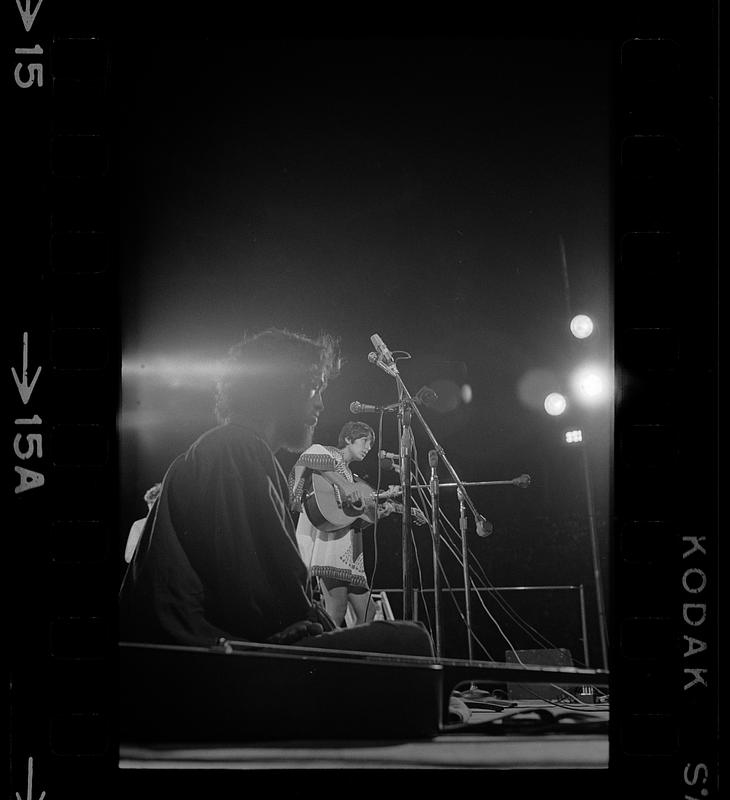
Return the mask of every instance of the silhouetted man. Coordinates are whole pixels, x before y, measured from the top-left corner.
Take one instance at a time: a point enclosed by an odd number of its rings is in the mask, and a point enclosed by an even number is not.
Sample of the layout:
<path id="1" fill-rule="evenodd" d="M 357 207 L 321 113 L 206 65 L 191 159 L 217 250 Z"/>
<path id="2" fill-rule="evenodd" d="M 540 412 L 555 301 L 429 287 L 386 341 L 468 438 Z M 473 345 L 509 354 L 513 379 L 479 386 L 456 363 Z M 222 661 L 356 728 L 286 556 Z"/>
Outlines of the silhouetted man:
<path id="1" fill-rule="evenodd" d="M 206 646 L 228 639 L 379 652 L 432 655 L 431 638 L 418 623 L 379 621 L 345 630 L 336 630 L 331 618 L 312 599 L 307 569 L 298 552 L 286 477 L 274 455 L 281 447 L 298 452 L 308 447 L 323 406 L 322 394 L 338 369 L 335 341 L 326 334 L 316 340 L 273 328 L 243 341 L 232 349 L 226 371 L 219 384 L 216 410 L 221 424 L 201 436 L 184 454 L 175 459 L 164 476 L 161 493 L 128 569 L 121 591 L 121 639 L 129 641 Z"/>

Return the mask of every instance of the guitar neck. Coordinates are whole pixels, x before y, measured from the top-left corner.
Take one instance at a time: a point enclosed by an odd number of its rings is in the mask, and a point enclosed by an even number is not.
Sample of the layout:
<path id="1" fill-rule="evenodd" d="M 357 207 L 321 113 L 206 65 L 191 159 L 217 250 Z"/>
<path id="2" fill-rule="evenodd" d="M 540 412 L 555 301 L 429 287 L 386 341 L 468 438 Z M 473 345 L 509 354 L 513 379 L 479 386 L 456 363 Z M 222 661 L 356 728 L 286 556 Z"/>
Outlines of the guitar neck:
<path id="1" fill-rule="evenodd" d="M 370 499 L 377 502 L 382 502 L 398 495 L 401 493 L 400 487 L 390 487 L 389 489 L 378 492 L 374 491 L 370 493 Z"/>
<path id="2" fill-rule="evenodd" d="M 402 514 L 404 510 L 404 506 L 399 503 L 393 503 L 394 508 L 396 512 Z M 412 516 L 418 516 L 418 511 L 415 507 L 411 507 L 410 512 Z"/>

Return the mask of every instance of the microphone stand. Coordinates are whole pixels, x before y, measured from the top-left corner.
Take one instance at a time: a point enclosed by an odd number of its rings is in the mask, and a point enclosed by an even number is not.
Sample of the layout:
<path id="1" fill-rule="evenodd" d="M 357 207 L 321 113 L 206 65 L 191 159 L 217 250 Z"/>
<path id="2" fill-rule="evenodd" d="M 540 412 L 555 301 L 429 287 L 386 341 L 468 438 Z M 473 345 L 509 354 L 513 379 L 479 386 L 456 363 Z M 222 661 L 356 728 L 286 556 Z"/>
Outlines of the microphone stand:
<path id="1" fill-rule="evenodd" d="M 403 495 L 403 518 L 402 529 L 403 551 L 403 619 L 415 619 L 413 612 L 413 583 L 412 572 L 413 550 L 410 534 L 411 493 L 410 454 L 412 443 L 411 412 L 415 413 L 424 430 L 457 486 L 461 511 L 461 529 L 466 605 L 466 621 L 469 651 L 469 661 L 473 660 L 472 643 L 473 635 L 471 615 L 470 588 L 468 577 L 468 565 L 467 526 L 464 502 L 468 507 L 474 518 L 478 535 L 485 537 L 492 533 L 494 527 L 476 508 L 468 493 L 464 484 L 449 461 L 404 383 L 394 362 L 386 364 L 382 356 L 374 358 L 372 353 L 369 360 L 396 380 L 398 389 L 401 469 L 401 487 Z"/>
<path id="2" fill-rule="evenodd" d="M 471 619 L 471 607 L 470 586 L 468 564 L 467 523 L 465 509 L 464 498 L 464 494 L 460 486 L 457 490 L 457 495 L 459 503 L 459 526 L 461 534 L 462 558 L 463 575 L 465 591 L 465 610 L 467 625 L 468 660 L 473 661 L 473 643 Z"/>
<path id="3" fill-rule="evenodd" d="M 440 592 L 440 536 L 439 483 L 437 474 L 438 452 L 432 449 L 429 453 L 429 462 L 431 469 L 431 482 L 430 486 L 432 501 L 432 523 L 433 553 L 435 635 L 436 657 L 440 659 L 442 651 L 442 634 Z"/>
<path id="4" fill-rule="evenodd" d="M 400 479 L 403 511 L 401 528 L 402 548 L 402 574 L 403 608 L 402 616 L 404 620 L 416 620 L 414 599 L 413 566 L 415 560 L 414 547 L 410 533 L 410 521 L 412 501 L 411 494 L 411 453 L 413 441 L 411 422 L 411 414 L 416 405 L 401 378 L 395 362 L 385 363 L 384 356 L 371 353 L 368 358 L 373 363 L 396 380 L 398 395 L 398 430 L 400 463 Z"/>
<path id="5" fill-rule="evenodd" d="M 415 558 L 413 542 L 411 536 L 410 518 L 412 501 L 411 492 L 411 453 L 412 447 L 411 406 L 402 400 L 402 393 L 398 415 L 399 421 L 399 449 L 401 466 L 400 470 L 402 505 L 403 506 L 401 527 L 402 549 L 403 620 L 415 620 L 416 616 L 414 600 L 413 567 Z M 403 386 L 399 379 L 399 387 Z"/>
<path id="6" fill-rule="evenodd" d="M 482 486 L 505 485 L 516 485 L 524 488 L 530 485 L 531 479 L 529 475 L 523 475 L 517 478 L 508 480 L 481 481 L 464 482 L 460 484 L 454 483 L 440 483 L 440 488 L 451 488 L 465 486 Z M 411 488 L 416 488 L 429 489 L 431 484 L 413 484 Z"/>

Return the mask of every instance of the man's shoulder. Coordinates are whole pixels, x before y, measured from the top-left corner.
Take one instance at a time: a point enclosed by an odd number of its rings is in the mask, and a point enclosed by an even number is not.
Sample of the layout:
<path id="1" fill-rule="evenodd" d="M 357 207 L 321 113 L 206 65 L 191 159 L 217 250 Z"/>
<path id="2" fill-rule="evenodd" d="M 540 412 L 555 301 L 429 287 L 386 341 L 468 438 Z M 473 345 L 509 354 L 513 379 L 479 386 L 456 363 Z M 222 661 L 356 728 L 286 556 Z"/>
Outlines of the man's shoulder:
<path id="1" fill-rule="evenodd" d="M 190 447 L 188 451 L 188 456 L 203 458 L 227 451 L 249 451 L 252 456 L 266 451 L 267 445 L 253 430 L 244 426 L 231 424 L 223 424 L 209 430 L 202 434 Z"/>

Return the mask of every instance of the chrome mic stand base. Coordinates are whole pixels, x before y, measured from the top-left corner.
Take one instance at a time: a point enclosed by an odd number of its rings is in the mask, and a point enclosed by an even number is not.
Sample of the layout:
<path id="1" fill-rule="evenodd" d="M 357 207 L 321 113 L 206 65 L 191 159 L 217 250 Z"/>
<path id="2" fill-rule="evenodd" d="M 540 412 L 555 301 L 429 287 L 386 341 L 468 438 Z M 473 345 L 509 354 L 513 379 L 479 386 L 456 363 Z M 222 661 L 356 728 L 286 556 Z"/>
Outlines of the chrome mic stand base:
<path id="1" fill-rule="evenodd" d="M 490 692 L 480 689 L 472 682 L 469 688 L 458 693 L 461 700 L 468 703 L 469 701 L 478 703 L 480 709 L 495 711 L 500 711 L 518 705 L 514 701 L 504 700 L 494 697 Z"/>
<path id="2" fill-rule="evenodd" d="M 469 688 L 461 692 L 460 693 L 462 699 L 467 700 L 485 700 L 491 696 L 489 692 L 480 689 L 473 683 L 471 683 Z"/>

